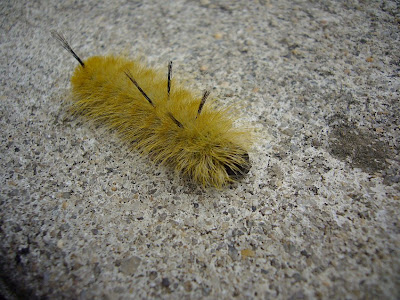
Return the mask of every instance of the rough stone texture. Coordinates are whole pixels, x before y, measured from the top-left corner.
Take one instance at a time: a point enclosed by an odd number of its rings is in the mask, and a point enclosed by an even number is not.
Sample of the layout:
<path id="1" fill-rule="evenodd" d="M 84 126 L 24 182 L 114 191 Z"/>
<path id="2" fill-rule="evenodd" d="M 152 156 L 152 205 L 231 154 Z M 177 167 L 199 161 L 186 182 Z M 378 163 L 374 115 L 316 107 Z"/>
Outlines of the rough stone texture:
<path id="1" fill-rule="evenodd" d="M 97 1 L 2 1 L 0 5 L 1 22 L 0 43 L 1 80 L 0 101 L 1 150 L 0 237 L 1 295 L 6 298 L 55 299 L 126 299 L 130 298 L 209 299 L 400 299 L 400 217 L 399 152 L 400 20 L 399 3 L 394 1 L 178 1 Z M 169 59 L 174 61 L 176 77 L 185 78 L 194 89 L 212 88 L 212 94 L 223 102 L 243 104 L 243 120 L 255 127 L 260 136 L 250 156 L 253 166 L 247 179 L 222 191 L 200 188 L 181 179 L 120 144 L 113 134 L 67 114 L 63 104 L 68 97 L 69 78 L 77 63 L 49 35 L 51 28 L 63 31 L 81 57 L 114 52 L 145 56 L 150 65 L 166 66 Z"/>

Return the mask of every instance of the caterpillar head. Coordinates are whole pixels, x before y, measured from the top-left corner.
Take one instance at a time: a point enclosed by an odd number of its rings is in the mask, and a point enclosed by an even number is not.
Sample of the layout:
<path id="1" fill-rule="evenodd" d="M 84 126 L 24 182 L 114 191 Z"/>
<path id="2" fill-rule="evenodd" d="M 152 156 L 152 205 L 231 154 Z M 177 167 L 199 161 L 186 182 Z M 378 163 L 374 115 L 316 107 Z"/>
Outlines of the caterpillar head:
<path id="1" fill-rule="evenodd" d="M 250 170 L 251 166 L 249 156 L 250 155 L 246 152 L 241 155 L 241 157 L 240 162 L 236 163 L 232 165 L 227 164 L 223 164 L 223 168 L 224 167 L 227 174 L 231 179 L 235 181 L 240 179 L 244 177 Z"/>
<path id="2" fill-rule="evenodd" d="M 241 179 L 249 172 L 251 165 L 248 152 L 239 146 L 228 143 L 229 144 L 224 143 L 223 146 L 218 145 L 213 147 L 206 153 L 201 155 L 198 161 L 197 165 L 193 166 L 191 172 L 194 179 L 204 186 L 214 186 L 218 188 L 229 183 L 235 182 Z M 190 169 L 190 165 L 186 167 Z"/>

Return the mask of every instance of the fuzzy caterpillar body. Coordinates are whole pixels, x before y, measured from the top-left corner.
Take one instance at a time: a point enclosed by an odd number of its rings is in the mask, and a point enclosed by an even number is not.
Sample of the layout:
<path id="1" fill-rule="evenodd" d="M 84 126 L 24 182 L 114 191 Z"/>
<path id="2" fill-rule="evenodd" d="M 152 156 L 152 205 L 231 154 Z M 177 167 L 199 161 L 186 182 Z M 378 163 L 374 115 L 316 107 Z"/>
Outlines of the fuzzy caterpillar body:
<path id="1" fill-rule="evenodd" d="M 72 112 L 80 114 L 117 132 L 123 141 L 140 152 L 149 155 L 155 162 L 170 166 L 178 173 L 189 177 L 203 186 L 213 186 L 219 188 L 244 176 L 250 169 L 249 155 L 250 135 L 248 130 L 235 127 L 234 122 L 237 118 L 230 116 L 229 108 L 217 108 L 213 101 L 206 102 L 208 91 L 201 97 L 171 79 L 172 61 L 168 69 L 168 76 L 159 70 L 148 68 L 136 60 L 131 60 L 118 56 L 94 56 L 82 61 L 75 53 L 62 35 L 52 31 L 53 36 L 81 63 L 76 68 L 71 78 L 72 94 Z"/>

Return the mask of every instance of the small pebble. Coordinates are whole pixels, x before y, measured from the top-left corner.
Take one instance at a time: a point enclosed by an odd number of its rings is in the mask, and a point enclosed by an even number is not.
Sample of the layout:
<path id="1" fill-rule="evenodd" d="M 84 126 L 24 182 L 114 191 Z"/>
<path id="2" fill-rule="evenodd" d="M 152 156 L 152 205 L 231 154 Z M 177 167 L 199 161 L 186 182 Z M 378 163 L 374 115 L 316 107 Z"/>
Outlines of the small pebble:
<path id="1" fill-rule="evenodd" d="M 161 286 L 168 287 L 170 286 L 170 282 L 168 278 L 163 278 L 161 284 L 163 285 Z"/>
<path id="2" fill-rule="evenodd" d="M 223 34 L 219 32 L 220 33 L 216 33 L 214 36 L 214 38 L 219 40 L 223 38 Z"/>
<path id="3" fill-rule="evenodd" d="M 58 239 L 57 246 L 58 248 L 62 249 L 64 244 L 63 242 L 64 241 L 60 239 L 59 241 Z"/>
<path id="4" fill-rule="evenodd" d="M 204 72 L 208 70 L 208 66 L 204 65 L 203 65 L 201 66 L 200 67 L 200 71 Z"/>
<path id="5" fill-rule="evenodd" d="M 135 273 L 139 266 L 141 262 L 141 260 L 139 257 L 135 256 L 133 256 L 121 261 L 120 271 L 125 274 L 128 275 L 132 275 Z"/>
<path id="6" fill-rule="evenodd" d="M 241 254 L 243 260 L 244 259 L 248 257 L 255 257 L 255 252 L 253 250 L 249 249 L 245 249 L 241 250 Z"/>

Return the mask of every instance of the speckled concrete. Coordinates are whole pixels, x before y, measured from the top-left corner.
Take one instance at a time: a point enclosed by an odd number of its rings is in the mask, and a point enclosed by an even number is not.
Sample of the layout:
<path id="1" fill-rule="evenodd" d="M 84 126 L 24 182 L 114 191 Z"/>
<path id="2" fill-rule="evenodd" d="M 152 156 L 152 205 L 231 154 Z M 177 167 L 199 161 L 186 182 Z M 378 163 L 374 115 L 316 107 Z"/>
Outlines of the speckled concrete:
<path id="1" fill-rule="evenodd" d="M 398 1 L 189 1 L 43 1 L 2 1 L 0 5 L 1 124 L 0 263 L 1 270 L 0 293 L 6 299 L 136 299 L 153 298 L 176 299 L 400 299 L 400 210 L 399 159 L 400 15 Z M 124 53 L 134 56 L 145 56 L 150 65 L 165 66 L 170 59 L 174 61 L 176 77 L 185 78 L 193 88 L 201 91 L 207 88 L 223 103 L 243 103 L 243 120 L 255 128 L 260 137 L 250 155 L 253 167 L 244 180 L 223 190 L 203 189 L 174 176 L 170 170 L 157 166 L 121 144 L 114 134 L 67 114 L 64 103 L 68 98 L 69 78 L 77 63 L 49 36 L 51 28 L 62 31 L 82 58 L 97 54 Z"/>

